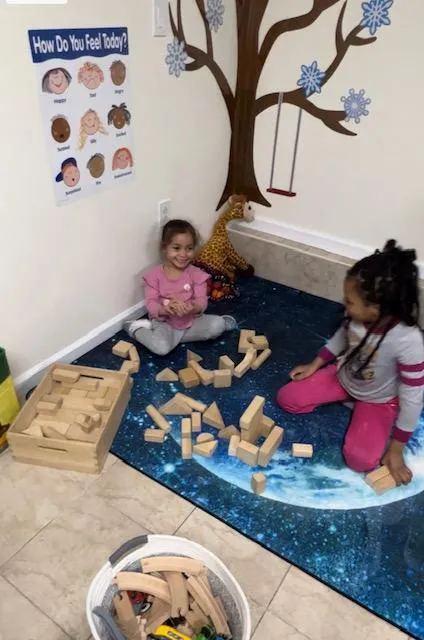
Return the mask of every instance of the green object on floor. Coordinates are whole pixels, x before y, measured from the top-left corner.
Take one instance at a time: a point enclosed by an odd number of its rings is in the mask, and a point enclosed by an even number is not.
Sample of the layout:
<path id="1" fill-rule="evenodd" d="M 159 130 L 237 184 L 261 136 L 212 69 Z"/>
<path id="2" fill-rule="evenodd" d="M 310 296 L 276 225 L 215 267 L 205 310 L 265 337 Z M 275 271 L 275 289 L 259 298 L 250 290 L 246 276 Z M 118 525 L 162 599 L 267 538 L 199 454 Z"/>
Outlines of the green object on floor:
<path id="1" fill-rule="evenodd" d="M 16 417 L 20 409 L 18 400 L 11 375 L 5 351 L 4 349 L 0 347 L 0 453 L 7 447 L 7 430 Z"/>

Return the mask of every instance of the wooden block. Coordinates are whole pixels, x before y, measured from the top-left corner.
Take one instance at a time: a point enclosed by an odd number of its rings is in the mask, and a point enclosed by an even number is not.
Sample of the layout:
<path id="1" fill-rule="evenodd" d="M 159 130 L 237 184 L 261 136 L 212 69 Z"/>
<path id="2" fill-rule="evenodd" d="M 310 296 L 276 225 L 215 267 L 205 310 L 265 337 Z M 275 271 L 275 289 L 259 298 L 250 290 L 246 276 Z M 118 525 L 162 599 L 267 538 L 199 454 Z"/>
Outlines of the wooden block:
<path id="1" fill-rule="evenodd" d="M 214 453 L 218 445 L 218 440 L 214 440 L 200 444 L 195 444 L 192 451 L 196 454 L 206 458 L 210 458 Z"/>
<path id="2" fill-rule="evenodd" d="M 260 472 L 252 475 L 251 481 L 251 485 L 252 489 L 255 494 L 260 495 L 265 491 L 266 487 L 267 479 L 264 473 Z"/>
<path id="3" fill-rule="evenodd" d="M 294 457 L 311 458 L 312 458 L 313 454 L 313 446 L 310 444 L 297 443 L 293 443 L 292 446 L 292 454 Z"/>
<path id="4" fill-rule="evenodd" d="M 193 448 L 191 439 L 187 438 L 183 438 L 181 442 L 181 445 L 182 459 L 187 460 L 192 458 Z"/>
<path id="5" fill-rule="evenodd" d="M 263 417 L 263 409 L 265 402 L 265 398 L 260 396 L 255 396 L 254 398 L 243 414 L 240 419 L 241 436 L 241 440 L 256 444 L 263 431 L 262 423 Z"/>
<path id="6" fill-rule="evenodd" d="M 51 426 L 47 424 L 42 425 L 41 430 L 42 428 L 42 435 L 47 438 L 52 439 L 65 440 L 67 439 L 65 434 L 70 427 L 68 423 L 65 423 L 65 430 L 64 428 L 65 433 L 57 430 Z"/>
<path id="7" fill-rule="evenodd" d="M 191 439 L 191 419 L 189 418 L 183 418 L 181 421 L 181 437 L 183 438 L 187 438 Z"/>
<path id="8" fill-rule="evenodd" d="M 139 372 L 140 363 L 132 360 L 125 360 L 122 364 L 120 370 L 122 372 L 127 373 L 130 375 L 134 374 L 138 372 Z"/>
<path id="9" fill-rule="evenodd" d="M 167 420 L 163 416 L 153 405 L 149 405 L 145 408 L 146 412 L 151 418 L 158 427 L 167 433 L 171 432 L 171 426 Z"/>
<path id="10" fill-rule="evenodd" d="M 66 369 L 55 368 L 52 373 L 52 379 L 57 382 L 62 382 L 73 383 L 77 382 L 80 376 L 80 372 Z"/>
<path id="11" fill-rule="evenodd" d="M 204 369 L 198 362 L 191 360 L 189 363 L 189 367 L 192 368 L 199 378 L 204 386 L 207 386 L 213 383 L 214 377 L 214 372 L 209 370 Z"/>
<path id="12" fill-rule="evenodd" d="M 260 336 L 256 336 L 257 335 L 254 336 L 248 340 L 253 347 L 258 350 L 264 350 L 268 348 L 269 346 L 267 338 L 264 335 Z"/>
<path id="13" fill-rule="evenodd" d="M 240 441 L 237 448 L 236 453 L 236 457 L 246 464 L 252 467 L 257 465 L 258 461 L 259 448 L 251 443 L 244 441 Z"/>
<path id="14" fill-rule="evenodd" d="M 108 387 L 106 386 L 99 386 L 97 390 L 92 391 L 88 391 L 87 396 L 87 398 L 93 399 L 94 398 L 104 398 L 106 395 L 108 391 Z"/>
<path id="15" fill-rule="evenodd" d="M 199 377 L 192 368 L 188 367 L 188 368 L 183 369 L 178 372 L 179 379 L 183 386 L 187 389 L 194 388 L 200 384 L 200 379 Z"/>
<path id="16" fill-rule="evenodd" d="M 202 426 L 202 417 L 200 412 L 193 412 L 191 416 L 192 428 L 192 433 L 200 433 Z"/>
<path id="17" fill-rule="evenodd" d="M 121 340 L 113 346 L 112 351 L 113 354 L 122 358 L 127 358 L 129 354 L 130 350 L 133 345 L 131 343 Z"/>
<path id="18" fill-rule="evenodd" d="M 222 416 L 216 402 L 211 404 L 203 415 L 203 420 L 204 424 L 211 426 L 217 429 L 223 429 L 225 426 Z"/>
<path id="19" fill-rule="evenodd" d="M 189 363 L 192 361 L 196 362 L 200 362 L 204 359 L 202 357 L 195 353 L 189 350 L 187 350 L 187 366 L 189 366 Z"/>
<path id="20" fill-rule="evenodd" d="M 158 382 L 177 382 L 179 379 L 178 374 L 173 371 L 169 368 L 166 368 L 157 374 L 155 380 Z"/>
<path id="21" fill-rule="evenodd" d="M 231 425 L 231 426 L 226 427 L 218 432 L 218 438 L 221 439 L 230 440 L 232 436 L 236 435 L 240 437 L 240 432 L 235 426 Z"/>
<path id="22" fill-rule="evenodd" d="M 232 379 L 232 371 L 229 369 L 224 369 L 220 370 L 214 370 L 214 388 L 226 388 L 231 387 Z"/>
<path id="23" fill-rule="evenodd" d="M 75 423 L 79 425 L 84 431 L 88 433 L 89 432 L 95 427 L 95 424 L 91 416 L 87 414 L 81 414 L 77 414 L 77 415 L 75 419 Z"/>
<path id="24" fill-rule="evenodd" d="M 96 409 L 100 411 L 109 411 L 111 407 L 111 401 L 105 398 L 96 398 L 98 399 L 94 399 L 93 404 Z"/>
<path id="25" fill-rule="evenodd" d="M 377 494 L 381 495 L 392 489 L 396 488 L 397 486 L 396 482 L 390 473 L 389 474 L 381 478 L 374 483 L 372 487 Z"/>
<path id="26" fill-rule="evenodd" d="M 233 372 L 235 367 L 235 363 L 226 355 L 224 355 L 219 358 L 219 369 L 221 370 L 225 370 L 227 369 Z"/>
<path id="27" fill-rule="evenodd" d="M 261 434 L 263 437 L 267 438 L 271 432 L 275 424 L 274 420 L 264 415 L 262 418 L 262 422 L 261 423 L 262 427 Z"/>
<path id="28" fill-rule="evenodd" d="M 41 426 L 43 433 L 46 437 L 57 437 L 51 433 L 51 430 L 54 430 L 56 434 L 64 437 L 66 434 L 70 426 L 70 423 L 65 421 L 55 420 L 50 419 L 45 421 L 40 417 L 39 423 Z"/>
<path id="29" fill-rule="evenodd" d="M 137 349 L 136 346 L 132 345 L 129 350 L 129 359 L 133 362 L 140 364 L 140 357 Z"/>
<path id="30" fill-rule="evenodd" d="M 75 388 L 71 388 L 69 391 L 69 396 L 72 397 L 80 397 L 82 398 L 87 397 L 87 390 L 79 389 Z"/>
<path id="31" fill-rule="evenodd" d="M 50 394 L 43 396 L 43 397 L 41 401 L 48 404 L 52 406 L 57 410 L 61 407 L 63 400 L 63 399 L 60 395 L 54 394 Z"/>
<path id="32" fill-rule="evenodd" d="M 67 440 L 74 440 L 84 442 L 89 442 L 93 443 L 96 442 L 99 436 L 99 430 L 95 429 L 88 433 L 79 425 L 74 423 L 67 429 L 65 436 Z"/>
<path id="33" fill-rule="evenodd" d="M 284 429 L 277 426 L 274 426 L 270 434 L 262 445 L 259 450 L 258 463 L 261 467 L 266 467 L 274 454 L 280 445 L 283 439 L 284 435 Z"/>
<path id="34" fill-rule="evenodd" d="M 97 390 L 98 386 L 98 380 L 83 376 L 81 376 L 79 380 L 73 386 L 73 388 L 89 391 L 93 391 Z"/>
<path id="35" fill-rule="evenodd" d="M 365 478 L 365 482 L 371 486 L 376 482 L 381 479 L 391 474 L 387 466 L 383 465 L 368 474 L 367 474 Z"/>
<path id="36" fill-rule="evenodd" d="M 241 440 L 240 435 L 233 435 L 230 439 L 229 443 L 228 454 L 231 457 L 236 457 L 237 453 L 237 449 L 239 444 Z"/>
<path id="37" fill-rule="evenodd" d="M 197 412 L 203 413 L 207 409 L 207 405 L 188 396 L 178 392 L 175 396 L 175 400 L 181 401 L 192 409 Z"/>
<path id="38" fill-rule="evenodd" d="M 249 370 L 256 359 L 256 353 L 257 353 L 255 349 L 250 348 L 246 353 L 244 358 L 234 370 L 234 376 L 238 378 L 243 377 L 248 370 Z"/>
<path id="39" fill-rule="evenodd" d="M 42 400 L 37 403 L 36 407 L 36 411 L 39 413 L 55 414 L 57 412 L 58 408 L 53 404 Z"/>
<path id="40" fill-rule="evenodd" d="M 21 433 L 29 436 L 38 437 L 44 437 L 44 435 L 42 429 L 41 424 L 37 423 L 33 421 L 29 426 L 28 428 L 21 432 Z"/>
<path id="41" fill-rule="evenodd" d="M 163 443 L 165 438 L 165 431 L 164 431 L 160 429 L 149 428 L 144 431 L 144 439 L 146 442 L 155 443 Z"/>
<path id="42" fill-rule="evenodd" d="M 272 353 L 270 349 L 266 349 L 256 358 L 251 366 L 252 370 L 257 370 L 259 367 L 263 365 L 266 360 L 270 357 Z"/>
<path id="43" fill-rule="evenodd" d="M 241 330 L 240 333 L 238 349 L 239 354 L 240 353 L 247 353 L 248 350 L 252 348 L 252 344 L 248 341 L 255 336 L 255 330 Z"/>
<path id="44" fill-rule="evenodd" d="M 187 405 L 181 401 L 176 398 L 173 398 L 159 408 L 160 414 L 167 415 L 191 415 L 192 409 Z"/>
<path id="45" fill-rule="evenodd" d="M 202 444 L 207 442 L 212 441 L 215 439 L 213 435 L 209 433 L 201 433 L 197 436 L 196 440 L 196 444 Z"/>

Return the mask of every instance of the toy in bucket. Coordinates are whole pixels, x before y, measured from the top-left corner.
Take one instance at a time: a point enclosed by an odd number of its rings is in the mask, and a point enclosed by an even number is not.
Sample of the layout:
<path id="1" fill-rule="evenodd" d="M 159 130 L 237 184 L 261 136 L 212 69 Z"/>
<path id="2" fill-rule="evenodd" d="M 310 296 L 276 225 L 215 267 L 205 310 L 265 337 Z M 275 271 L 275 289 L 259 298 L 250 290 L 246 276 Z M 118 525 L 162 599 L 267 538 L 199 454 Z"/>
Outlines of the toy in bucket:
<path id="1" fill-rule="evenodd" d="M 142 536 L 129 542 L 111 556 L 109 563 L 101 570 L 91 584 L 87 598 L 87 614 L 93 638 L 100 640 L 250 640 L 251 629 L 250 614 L 246 598 L 234 578 L 221 562 L 210 552 L 193 542 L 178 537 L 157 535 L 153 536 Z"/>
<path id="2" fill-rule="evenodd" d="M 6 356 L 5 350 L 0 347 L 0 453 L 7 447 L 7 432 L 10 425 L 14 420 L 20 410 L 18 399 L 15 391 Z"/>

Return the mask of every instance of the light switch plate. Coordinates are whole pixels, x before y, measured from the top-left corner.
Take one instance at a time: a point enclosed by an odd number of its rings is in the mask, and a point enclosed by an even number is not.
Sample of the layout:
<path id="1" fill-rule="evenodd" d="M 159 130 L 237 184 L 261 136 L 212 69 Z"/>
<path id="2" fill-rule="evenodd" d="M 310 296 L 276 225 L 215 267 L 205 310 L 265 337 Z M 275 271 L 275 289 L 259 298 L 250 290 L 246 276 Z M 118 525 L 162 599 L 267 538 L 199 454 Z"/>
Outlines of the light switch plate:
<path id="1" fill-rule="evenodd" d="M 152 0 L 153 24 L 153 37 L 166 37 L 169 33 L 169 13 L 168 0 Z"/>

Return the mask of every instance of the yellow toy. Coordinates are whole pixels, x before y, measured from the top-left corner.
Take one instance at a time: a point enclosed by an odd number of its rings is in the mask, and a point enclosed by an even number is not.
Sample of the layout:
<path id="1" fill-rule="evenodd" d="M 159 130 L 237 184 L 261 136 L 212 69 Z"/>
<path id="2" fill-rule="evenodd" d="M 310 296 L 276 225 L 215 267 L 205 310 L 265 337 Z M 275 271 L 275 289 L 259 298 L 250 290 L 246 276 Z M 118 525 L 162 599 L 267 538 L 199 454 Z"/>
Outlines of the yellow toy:
<path id="1" fill-rule="evenodd" d="M 152 640 L 191 640 L 191 638 L 183 634 L 177 630 L 168 626 L 164 625 L 158 628 L 152 636 L 151 635 Z"/>

